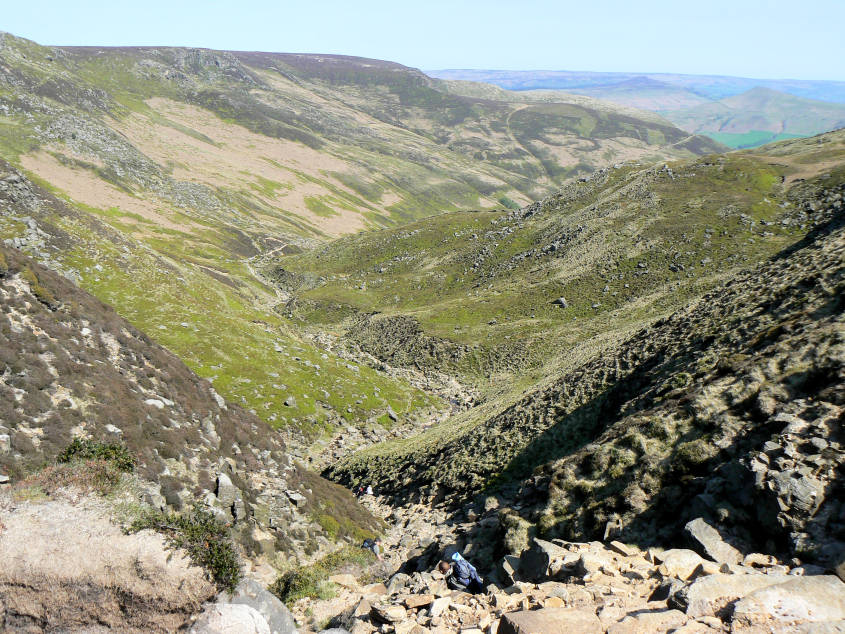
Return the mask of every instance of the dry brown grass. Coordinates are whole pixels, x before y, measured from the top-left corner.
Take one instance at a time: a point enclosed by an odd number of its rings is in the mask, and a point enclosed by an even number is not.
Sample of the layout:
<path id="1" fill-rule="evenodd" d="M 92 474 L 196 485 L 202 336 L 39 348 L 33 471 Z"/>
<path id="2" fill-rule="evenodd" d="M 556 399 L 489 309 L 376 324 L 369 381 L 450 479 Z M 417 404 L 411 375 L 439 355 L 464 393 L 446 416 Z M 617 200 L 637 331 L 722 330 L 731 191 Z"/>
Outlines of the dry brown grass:
<path id="1" fill-rule="evenodd" d="M 181 222 L 174 222 L 170 216 L 173 211 L 160 201 L 134 197 L 120 190 L 103 180 L 96 173 L 84 168 L 75 168 L 64 164 L 47 151 L 40 150 L 20 157 L 22 166 L 64 192 L 74 200 L 88 206 L 104 210 L 117 208 L 123 212 L 138 215 L 161 227 L 176 230 L 190 230 L 192 226 Z M 122 221 L 132 224 L 137 222 L 130 216 L 123 216 Z M 61 153 L 65 149 L 59 145 L 47 149 Z"/>
<path id="2" fill-rule="evenodd" d="M 119 483 L 123 473 L 112 462 L 104 460 L 91 460 L 50 466 L 16 483 L 12 488 L 12 495 L 17 499 L 28 499 L 39 496 L 53 496 L 63 489 L 74 489 L 84 492 L 93 492 L 103 495 L 110 493 Z"/>

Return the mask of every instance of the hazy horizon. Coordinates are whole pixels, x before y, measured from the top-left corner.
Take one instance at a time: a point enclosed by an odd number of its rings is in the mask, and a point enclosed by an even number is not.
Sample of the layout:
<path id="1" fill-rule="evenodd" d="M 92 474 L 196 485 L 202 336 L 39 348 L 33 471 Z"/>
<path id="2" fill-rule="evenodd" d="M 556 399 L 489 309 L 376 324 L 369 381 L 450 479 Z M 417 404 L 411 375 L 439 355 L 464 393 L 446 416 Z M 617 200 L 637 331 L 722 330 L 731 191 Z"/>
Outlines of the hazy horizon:
<path id="1" fill-rule="evenodd" d="M 839 30 L 845 21 L 845 3 L 834 0 L 806 0 L 798 10 L 787 0 L 714 1 L 705 6 L 681 6 L 667 0 L 653 0 L 635 4 L 617 0 L 586 6 L 577 3 L 529 0 L 518 5 L 498 0 L 455 3 L 433 0 L 424 10 L 379 0 L 353 6 L 334 0 L 311 6 L 265 0 L 245 1 L 235 8 L 219 0 L 188 0 L 177 3 L 153 0 L 143 5 L 119 5 L 101 0 L 63 3 L 47 0 L 34 0 L 5 7 L 0 29 L 48 46 L 180 46 L 230 50 L 347 55 L 393 61 L 423 70 L 467 70 L 605 72 L 701 75 L 780 80 L 845 81 L 845 44 Z"/>

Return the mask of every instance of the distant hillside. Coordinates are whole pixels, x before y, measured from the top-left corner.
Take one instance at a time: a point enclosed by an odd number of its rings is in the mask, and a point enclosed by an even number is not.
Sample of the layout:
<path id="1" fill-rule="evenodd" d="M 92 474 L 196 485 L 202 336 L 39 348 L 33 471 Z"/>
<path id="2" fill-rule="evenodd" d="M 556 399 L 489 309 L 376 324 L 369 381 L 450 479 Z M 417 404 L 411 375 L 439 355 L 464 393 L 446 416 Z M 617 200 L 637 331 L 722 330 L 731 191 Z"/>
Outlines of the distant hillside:
<path id="1" fill-rule="evenodd" d="M 619 104 L 651 111 L 664 111 L 691 107 L 711 103 L 710 99 L 689 89 L 647 77 L 635 77 L 618 83 L 586 87 L 572 87 L 567 90 L 572 93 L 585 95 Z"/>
<path id="2" fill-rule="evenodd" d="M 789 204 L 786 193 L 796 179 L 817 176 L 822 165 L 838 166 L 845 161 L 845 134 L 833 132 L 820 140 L 797 142 L 778 155 L 742 153 L 648 167 L 628 165 L 602 171 L 520 211 L 448 213 L 395 229 L 349 236 L 303 254 L 267 259 L 268 274 L 289 298 L 286 309 L 300 326 L 345 334 L 344 340 L 388 363 L 443 370 L 492 395 L 520 389 L 552 373 L 581 346 L 593 350 L 670 309 L 679 306 L 751 262 L 764 258 L 798 238 L 799 226 L 777 222 Z M 567 300 L 565 310 L 551 303 L 562 296 Z"/>
<path id="3" fill-rule="evenodd" d="M 747 148 L 785 139 L 810 136 L 845 126 L 845 82 L 781 80 L 760 80 L 741 78 L 661 74 L 595 73 L 560 71 L 450 71 L 430 71 L 431 76 L 447 80 L 459 79 L 491 83 L 503 88 L 522 91 L 526 94 L 563 92 L 583 95 L 625 106 L 654 111 L 687 131 L 705 135 L 732 148 Z"/>
<path id="4" fill-rule="evenodd" d="M 806 98 L 845 104 L 845 81 L 774 79 L 761 79 L 725 76 L 658 73 L 591 72 L 587 71 L 532 71 L 474 70 L 449 69 L 425 71 L 429 76 L 442 79 L 461 80 L 489 83 L 511 90 L 534 90 L 541 89 L 571 91 L 575 89 L 600 88 L 643 78 L 665 83 L 691 91 L 712 100 L 717 100 L 744 92 L 758 86 Z"/>
<path id="5" fill-rule="evenodd" d="M 744 93 L 713 102 L 682 109 L 663 109 L 664 116 L 688 131 L 707 135 L 731 147 L 748 147 L 784 138 L 809 136 L 830 130 L 845 127 L 845 104 L 837 104 L 800 98 L 766 88 L 756 87 Z"/>

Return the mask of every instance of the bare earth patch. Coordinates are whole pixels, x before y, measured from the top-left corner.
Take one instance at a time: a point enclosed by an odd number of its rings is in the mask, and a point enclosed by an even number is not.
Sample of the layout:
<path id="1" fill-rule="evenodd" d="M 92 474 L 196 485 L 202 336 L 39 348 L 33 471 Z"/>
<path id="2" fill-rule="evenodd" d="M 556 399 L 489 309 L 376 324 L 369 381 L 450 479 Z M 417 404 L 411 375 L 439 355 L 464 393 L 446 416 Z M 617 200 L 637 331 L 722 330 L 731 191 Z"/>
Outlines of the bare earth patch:
<path id="1" fill-rule="evenodd" d="M 7 631 L 36 627 L 54 630 L 95 624 L 124 632 L 167 632 L 176 630 L 198 611 L 202 603 L 215 595 L 215 587 L 205 579 L 203 571 L 189 562 L 181 553 L 167 550 L 163 537 L 148 530 L 126 536 L 117 525 L 110 522 L 103 503 L 92 498 L 13 502 L 9 494 L 0 495 L 0 629 Z"/>

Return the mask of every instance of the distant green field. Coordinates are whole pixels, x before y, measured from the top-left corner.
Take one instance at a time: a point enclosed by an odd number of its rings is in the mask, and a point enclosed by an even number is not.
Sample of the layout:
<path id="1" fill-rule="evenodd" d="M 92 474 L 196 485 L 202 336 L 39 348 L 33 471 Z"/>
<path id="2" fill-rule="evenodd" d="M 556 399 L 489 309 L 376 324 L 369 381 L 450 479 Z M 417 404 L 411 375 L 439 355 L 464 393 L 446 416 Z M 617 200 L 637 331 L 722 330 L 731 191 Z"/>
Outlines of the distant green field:
<path id="1" fill-rule="evenodd" d="M 702 134 L 733 149 L 744 149 L 751 148 L 777 141 L 792 139 L 803 137 L 800 135 L 777 133 L 766 131 L 753 130 L 745 133 L 702 132 Z"/>

